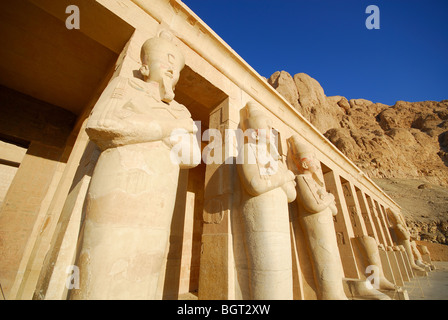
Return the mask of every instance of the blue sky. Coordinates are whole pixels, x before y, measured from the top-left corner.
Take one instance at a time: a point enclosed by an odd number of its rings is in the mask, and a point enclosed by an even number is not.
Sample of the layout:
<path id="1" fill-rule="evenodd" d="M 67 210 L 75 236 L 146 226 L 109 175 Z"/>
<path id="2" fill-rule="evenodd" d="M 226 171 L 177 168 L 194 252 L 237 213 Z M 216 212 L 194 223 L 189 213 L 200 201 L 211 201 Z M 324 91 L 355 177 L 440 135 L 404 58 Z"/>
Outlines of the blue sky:
<path id="1" fill-rule="evenodd" d="M 302 72 L 306 73 L 320 82 L 327 96 L 342 95 L 349 99 L 361 98 L 392 105 L 398 100 L 413 101 L 433 100 L 437 101 L 448 99 L 448 0 L 239 0 L 182 0 L 189 7 L 261 75 L 268 78 L 276 71 L 284 70 L 293 75 Z M 380 30 L 368 30 L 364 24 L 369 15 L 365 13 L 367 5 L 377 5 L 380 11 Z"/>

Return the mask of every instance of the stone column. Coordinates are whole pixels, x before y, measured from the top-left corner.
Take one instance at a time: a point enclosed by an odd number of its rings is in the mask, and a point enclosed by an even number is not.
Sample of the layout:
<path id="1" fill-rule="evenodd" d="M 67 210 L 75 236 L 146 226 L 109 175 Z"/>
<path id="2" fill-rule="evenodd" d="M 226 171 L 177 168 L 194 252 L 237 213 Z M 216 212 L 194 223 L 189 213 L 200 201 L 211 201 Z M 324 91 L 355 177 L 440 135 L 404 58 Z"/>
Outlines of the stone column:
<path id="1" fill-rule="evenodd" d="M 395 280 L 395 283 L 400 286 L 403 286 L 404 284 L 403 280 L 399 266 L 398 262 L 397 257 L 393 248 L 394 247 L 388 246 L 390 247 L 387 247 L 386 251 L 390 261 Z"/>
<path id="2" fill-rule="evenodd" d="M 379 217 L 380 223 L 384 231 L 384 234 L 386 239 L 387 245 L 392 246 L 394 245 L 389 229 L 389 225 L 388 221 L 386 217 L 386 212 L 383 205 L 381 204 L 379 204 Z"/>
<path id="3" fill-rule="evenodd" d="M 356 191 L 362 214 L 368 235 L 374 238 L 379 243 L 377 232 L 373 223 L 372 213 L 369 207 L 365 193 L 359 189 L 356 189 Z"/>
<path id="4" fill-rule="evenodd" d="M 339 250 L 343 266 L 345 277 L 359 279 L 360 277 L 360 273 L 357 266 L 356 261 L 351 242 L 351 240 L 354 236 L 354 231 L 350 221 L 350 215 L 348 211 L 342 188 L 340 177 L 336 172 L 331 170 L 328 172 L 324 173 L 324 178 L 327 191 L 335 196 L 336 204 L 338 211 L 338 215 L 333 217 L 337 240 Z"/>
<path id="5" fill-rule="evenodd" d="M 384 232 L 382 228 L 379 220 L 378 213 L 377 209 L 374 204 L 374 200 L 369 196 L 367 196 L 367 200 L 370 211 L 372 214 L 372 218 L 378 238 L 379 244 L 386 246 L 386 242 Z"/>
<path id="6" fill-rule="evenodd" d="M 235 192 L 235 181 L 236 177 L 234 151 L 230 140 L 226 145 L 225 134 L 225 129 L 237 130 L 237 124 L 231 111 L 236 108 L 230 104 L 231 99 L 227 99 L 210 113 L 209 128 L 216 130 L 220 133 L 223 143 L 213 145 L 216 162 L 207 164 L 205 178 L 205 193 L 203 219 L 204 223 L 203 228 L 200 262 L 199 285 L 198 294 L 200 300 L 226 300 L 235 298 L 234 277 L 232 222 L 232 214 L 235 210 L 232 206 Z"/>
<path id="7" fill-rule="evenodd" d="M 342 184 L 344 197 L 347 205 L 348 211 L 350 215 L 350 219 L 354 232 L 355 236 L 360 236 L 367 235 L 367 231 L 364 220 L 361 215 L 361 208 L 357 198 L 355 189 L 353 185 L 350 181 L 343 179 L 346 180 Z"/>
<path id="8" fill-rule="evenodd" d="M 410 277 L 406 266 L 403 254 L 404 253 L 402 249 L 402 246 L 398 246 L 398 251 L 396 251 L 397 260 L 399 265 L 399 266 L 403 281 L 405 282 L 410 281 Z"/>

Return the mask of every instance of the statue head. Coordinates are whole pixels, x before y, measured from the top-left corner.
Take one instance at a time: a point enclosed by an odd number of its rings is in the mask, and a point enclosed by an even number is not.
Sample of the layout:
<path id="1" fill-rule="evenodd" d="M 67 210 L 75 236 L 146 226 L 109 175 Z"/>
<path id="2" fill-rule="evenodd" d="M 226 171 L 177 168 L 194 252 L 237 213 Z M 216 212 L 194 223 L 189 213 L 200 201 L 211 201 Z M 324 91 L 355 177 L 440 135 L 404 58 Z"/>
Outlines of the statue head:
<path id="1" fill-rule="evenodd" d="M 248 102 L 245 107 L 245 116 L 243 120 L 243 130 L 247 131 L 246 130 L 250 131 L 248 136 L 250 140 L 259 142 L 264 143 L 270 143 L 272 138 L 272 120 L 266 116 L 263 112 L 259 110 L 254 102 Z"/>
<path id="2" fill-rule="evenodd" d="M 147 40 L 142 46 L 141 51 L 141 59 L 142 65 L 140 71 L 146 82 L 151 82 L 158 83 L 162 101 L 169 103 L 174 99 L 174 89 L 179 79 L 180 73 L 185 64 L 184 56 L 177 46 L 172 41 L 172 35 L 166 31 L 162 31 L 158 36 Z"/>
<path id="3" fill-rule="evenodd" d="M 393 210 L 389 208 L 386 208 L 386 213 L 389 220 L 393 226 L 396 226 L 400 224 L 406 226 L 405 222 L 400 213 Z"/>
<path id="4" fill-rule="evenodd" d="M 422 253 L 423 254 L 430 254 L 429 250 L 428 250 L 427 246 L 423 245 L 418 245 L 418 247 Z"/>
<path id="5" fill-rule="evenodd" d="M 317 160 L 315 156 L 314 151 L 309 145 L 303 144 L 300 140 L 302 139 L 297 135 L 292 135 L 288 140 L 289 147 L 295 164 L 300 173 L 304 173 L 309 172 L 314 174 L 318 174 L 321 170 L 320 165 L 320 161 Z"/>
<path id="6" fill-rule="evenodd" d="M 375 238 L 374 238 L 370 236 L 364 235 L 362 236 L 356 237 L 357 241 L 361 244 L 366 252 L 371 254 L 372 253 L 376 252 L 378 249 L 378 244 Z"/>

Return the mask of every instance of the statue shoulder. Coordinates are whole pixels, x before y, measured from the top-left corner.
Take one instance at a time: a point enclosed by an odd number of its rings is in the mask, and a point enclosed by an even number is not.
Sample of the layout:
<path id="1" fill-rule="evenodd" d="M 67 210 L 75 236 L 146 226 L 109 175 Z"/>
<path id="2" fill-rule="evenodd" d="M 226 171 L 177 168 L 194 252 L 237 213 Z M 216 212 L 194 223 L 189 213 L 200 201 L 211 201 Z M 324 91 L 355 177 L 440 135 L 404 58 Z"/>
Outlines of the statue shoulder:
<path id="1" fill-rule="evenodd" d="M 152 83 L 148 83 L 142 80 L 137 78 L 132 78 L 119 76 L 110 81 L 107 88 L 111 93 L 108 97 L 113 99 L 124 100 L 133 100 L 141 98 L 146 100 L 150 103 L 151 99 L 146 99 L 151 97 L 156 104 L 162 103 L 158 94 L 159 90 L 158 86 Z"/>
<path id="2" fill-rule="evenodd" d="M 137 94 L 147 94 L 148 92 L 147 84 L 143 81 L 137 78 L 131 78 L 119 76 L 110 81 L 107 86 L 105 93 L 108 92 L 107 97 L 110 98 L 121 99 L 125 99 L 130 96 Z"/>
<path id="3" fill-rule="evenodd" d="M 191 114 L 189 110 L 184 105 L 177 102 L 177 101 L 174 100 L 170 102 L 169 106 L 172 111 L 176 116 L 176 118 L 191 118 Z"/>

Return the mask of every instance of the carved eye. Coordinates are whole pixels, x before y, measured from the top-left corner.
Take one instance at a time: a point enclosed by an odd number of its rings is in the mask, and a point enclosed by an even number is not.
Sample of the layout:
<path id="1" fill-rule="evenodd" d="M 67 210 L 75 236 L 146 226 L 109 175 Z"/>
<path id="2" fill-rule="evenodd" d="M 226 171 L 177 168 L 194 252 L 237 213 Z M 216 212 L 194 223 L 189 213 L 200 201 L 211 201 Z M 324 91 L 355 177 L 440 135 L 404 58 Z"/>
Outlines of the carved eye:
<path id="1" fill-rule="evenodd" d="M 172 54 L 168 54 L 168 61 L 170 64 L 174 64 L 176 59 L 174 55 Z"/>

